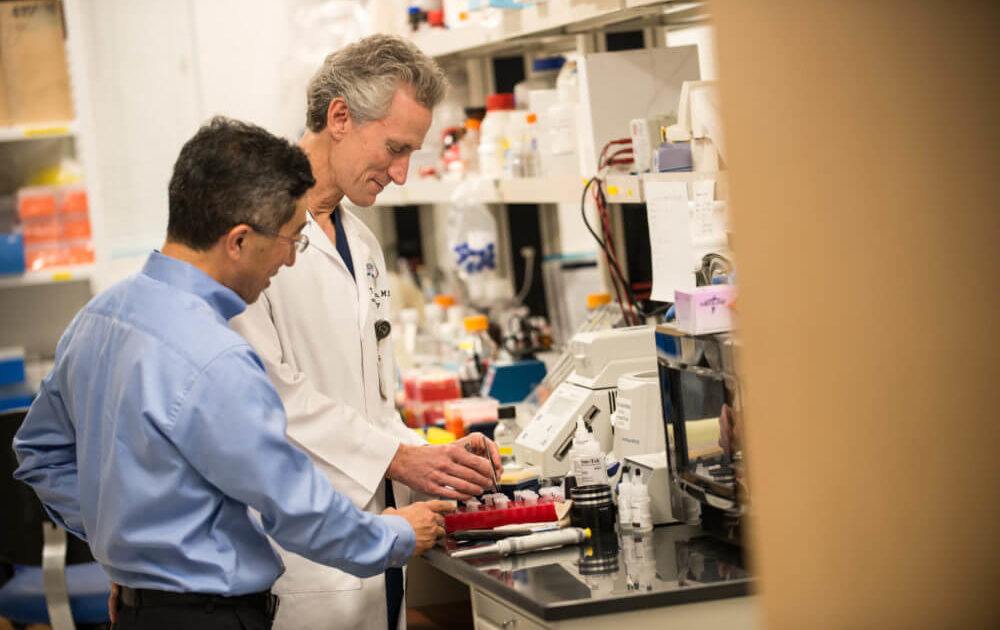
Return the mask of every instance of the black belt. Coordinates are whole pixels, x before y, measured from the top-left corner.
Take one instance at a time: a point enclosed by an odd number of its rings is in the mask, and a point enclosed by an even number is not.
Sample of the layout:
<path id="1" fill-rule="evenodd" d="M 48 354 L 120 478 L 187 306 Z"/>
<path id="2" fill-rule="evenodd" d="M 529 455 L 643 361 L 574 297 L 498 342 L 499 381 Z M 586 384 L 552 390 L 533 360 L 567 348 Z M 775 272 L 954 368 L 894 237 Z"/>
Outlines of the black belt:
<path id="1" fill-rule="evenodd" d="M 279 601 L 278 597 L 269 591 L 265 591 L 243 595 L 230 597 L 212 594 L 172 592 L 148 589 L 135 589 L 121 586 L 119 598 L 124 606 L 137 608 L 144 607 L 171 606 L 205 606 L 210 612 L 213 607 L 230 607 L 251 608 L 263 611 L 269 618 L 273 619 L 278 607 Z"/>

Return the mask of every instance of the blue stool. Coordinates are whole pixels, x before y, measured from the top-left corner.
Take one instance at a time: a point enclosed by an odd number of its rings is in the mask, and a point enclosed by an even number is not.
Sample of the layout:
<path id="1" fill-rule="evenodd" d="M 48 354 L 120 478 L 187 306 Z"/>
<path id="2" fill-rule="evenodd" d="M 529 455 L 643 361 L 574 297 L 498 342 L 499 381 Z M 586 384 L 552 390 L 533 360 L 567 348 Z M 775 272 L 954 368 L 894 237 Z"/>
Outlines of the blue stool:
<path id="1" fill-rule="evenodd" d="M 14 567 L 14 574 L 5 582 L 0 583 L 0 618 L 8 619 L 17 626 L 32 624 L 48 624 L 55 630 L 75 630 L 77 625 L 99 627 L 110 622 L 107 607 L 110 590 L 110 580 L 98 563 L 94 562 L 87 545 L 46 520 L 42 506 L 34 492 L 26 485 L 12 478 L 17 465 L 11 443 L 26 414 L 25 409 L 0 412 L 0 505 L 4 505 L 4 516 L 0 521 L 0 562 Z"/>
<path id="2" fill-rule="evenodd" d="M 109 622 L 108 615 L 109 579 L 97 562 L 66 566 L 65 575 L 72 617 L 78 625 L 97 625 Z M 43 582 L 43 572 L 41 568 L 16 565 L 14 576 L 0 588 L 0 616 L 8 619 L 15 624 L 50 624 Z"/>

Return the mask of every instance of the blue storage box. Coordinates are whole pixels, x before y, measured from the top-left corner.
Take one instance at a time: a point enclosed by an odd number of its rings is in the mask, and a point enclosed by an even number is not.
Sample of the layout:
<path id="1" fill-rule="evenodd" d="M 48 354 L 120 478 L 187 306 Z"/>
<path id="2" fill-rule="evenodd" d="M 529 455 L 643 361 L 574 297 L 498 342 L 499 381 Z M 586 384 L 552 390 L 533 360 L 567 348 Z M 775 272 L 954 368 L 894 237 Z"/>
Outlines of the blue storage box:
<path id="1" fill-rule="evenodd" d="M 4 348 L 0 348 L 0 386 L 25 382 L 25 362 L 24 349 L 20 347 L 8 347 Z"/>
<path id="2" fill-rule="evenodd" d="M 23 236 L 19 233 L 5 233 L 0 235 L 0 274 L 21 274 L 25 272 L 25 262 Z"/>

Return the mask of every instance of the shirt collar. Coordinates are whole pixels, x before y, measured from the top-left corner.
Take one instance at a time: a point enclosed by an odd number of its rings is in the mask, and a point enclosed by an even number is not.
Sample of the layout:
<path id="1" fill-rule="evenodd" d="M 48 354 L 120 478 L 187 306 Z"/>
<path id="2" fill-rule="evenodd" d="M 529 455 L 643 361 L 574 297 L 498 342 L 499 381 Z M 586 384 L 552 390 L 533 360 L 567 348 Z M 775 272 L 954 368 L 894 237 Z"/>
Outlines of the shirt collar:
<path id="1" fill-rule="evenodd" d="M 193 265 L 153 250 L 143 268 L 142 273 L 154 279 L 202 298 L 215 311 L 227 321 L 243 312 L 247 306 L 246 302 L 233 290 L 223 285 Z"/>

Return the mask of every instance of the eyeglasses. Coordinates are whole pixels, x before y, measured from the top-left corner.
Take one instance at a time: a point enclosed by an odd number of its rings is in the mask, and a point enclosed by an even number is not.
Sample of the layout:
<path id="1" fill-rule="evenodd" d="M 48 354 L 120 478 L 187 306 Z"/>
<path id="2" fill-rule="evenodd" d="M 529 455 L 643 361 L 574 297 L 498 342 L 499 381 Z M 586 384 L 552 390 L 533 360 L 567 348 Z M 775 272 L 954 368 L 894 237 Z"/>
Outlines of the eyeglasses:
<path id="1" fill-rule="evenodd" d="M 251 224 L 246 224 L 253 230 L 261 234 L 283 240 L 291 241 L 295 249 L 298 253 L 303 253 L 308 247 L 310 242 L 308 237 L 304 234 L 299 234 L 295 236 L 286 236 L 277 232 L 260 228 Z"/>

